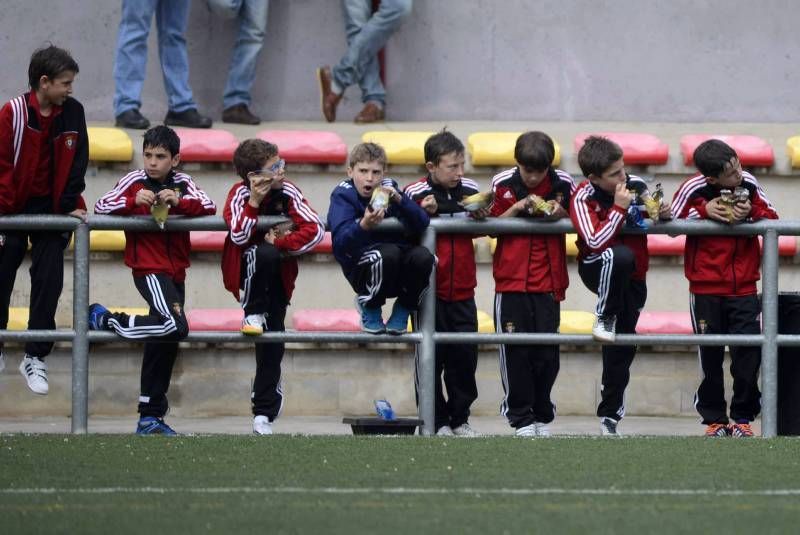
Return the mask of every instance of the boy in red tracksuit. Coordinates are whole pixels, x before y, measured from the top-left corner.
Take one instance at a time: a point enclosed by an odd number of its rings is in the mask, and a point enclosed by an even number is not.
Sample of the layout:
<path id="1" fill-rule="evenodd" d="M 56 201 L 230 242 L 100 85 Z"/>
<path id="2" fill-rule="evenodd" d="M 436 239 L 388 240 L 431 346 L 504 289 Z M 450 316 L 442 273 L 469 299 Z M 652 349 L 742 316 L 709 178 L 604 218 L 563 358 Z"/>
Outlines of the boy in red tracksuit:
<path id="1" fill-rule="evenodd" d="M 761 252 L 757 236 L 699 236 L 687 236 L 684 257 L 685 274 L 690 284 L 692 323 L 696 334 L 760 334 L 760 308 L 756 283 L 760 277 Z M 742 170 L 738 157 L 733 148 L 718 140 L 709 140 L 699 145 L 693 155 L 694 162 L 701 174 L 688 179 L 680 186 L 673 199 L 674 217 L 690 219 L 709 219 L 729 224 L 779 218 L 754 176 Z M 758 378 L 761 356 L 760 347 L 730 346 L 733 393 L 730 406 L 730 426 L 726 409 L 723 366 L 724 346 L 700 346 L 699 351 L 703 377 L 695 396 L 695 405 L 706 427 L 705 436 L 724 436 L 747 437 L 753 435 L 750 424 L 761 410 Z M 742 195 L 732 204 L 722 201 L 723 192 L 726 188 L 732 194 L 738 191 Z"/>
<path id="2" fill-rule="evenodd" d="M 489 212 L 488 207 L 468 213 L 460 201 L 465 197 L 479 192 L 475 181 L 464 178 L 464 144 L 450 132 L 444 130 L 428 138 L 424 150 L 428 175 L 406 187 L 404 193 L 422 207 L 431 217 L 468 218 L 485 218 Z M 442 332 L 477 332 L 478 324 L 474 290 L 477 284 L 472 236 L 468 234 L 443 234 L 437 236 L 436 256 L 438 260 L 436 271 L 436 330 Z M 469 424 L 470 407 L 478 395 L 475 377 L 478 355 L 476 344 L 443 344 L 436 347 L 435 426 L 437 435 L 444 436 L 452 435 L 472 437 L 480 435 Z M 415 378 L 418 376 L 419 366 L 418 354 L 416 354 Z M 442 379 L 448 393 L 445 401 Z"/>
<path id="3" fill-rule="evenodd" d="M 589 136 L 578 153 L 578 162 L 586 180 L 579 185 L 572 199 L 570 216 L 577 231 L 578 263 L 579 275 L 587 288 L 598 295 L 595 321 L 592 334 L 597 341 L 614 342 L 616 333 L 634 333 L 639 316 L 647 297 L 646 275 L 649 265 L 649 255 L 646 235 L 622 235 L 621 231 L 629 219 L 633 218 L 631 225 L 647 215 L 646 207 L 640 202 L 647 193 L 647 185 L 641 178 L 625 173 L 622 149 L 608 138 Z M 636 346 L 620 346 L 602 345 L 603 366 L 601 388 L 601 400 L 597 410 L 601 426 L 601 434 L 605 436 L 618 436 L 617 425 L 624 415 L 624 393 L 630 378 L 630 366 L 636 353 Z M 659 219 L 669 219 L 669 203 L 662 203 L 659 212 Z"/>
<path id="4" fill-rule="evenodd" d="M 560 323 L 560 305 L 569 282 L 566 265 L 566 244 L 564 235 L 503 234 L 498 236 L 493 261 L 493 271 L 495 282 L 495 327 L 497 332 L 557 333 Z M 496 175 L 492 180 L 494 200 L 490 214 L 499 217 L 516 217 L 555 220 L 568 217 L 568 208 L 574 185 L 571 175 L 552 167 L 555 151 L 553 140 L 543 132 L 530 131 L 523 134 L 517 139 L 514 153 L 517 166 Z M 500 345 L 500 369 L 505 396 L 501 404 L 501 412 L 520 437 L 550 436 L 548 424 L 555 418 L 555 406 L 549 397 L 559 369 L 559 347 L 546 345 Z M 539 200 L 538 210 L 532 194 Z"/>
<path id="5" fill-rule="evenodd" d="M 241 180 L 231 187 L 222 213 L 230 230 L 225 240 L 222 263 L 224 285 L 239 301 L 244 311 L 241 333 L 248 335 L 260 336 L 265 331 L 285 331 L 284 320 L 298 272 L 297 256 L 309 251 L 323 239 L 325 231 L 323 223 L 294 184 L 285 180 L 284 169 L 285 161 L 280 158 L 277 146 L 260 139 L 247 139 L 238 146 L 233 157 L 234 167 Z M 283 403 L 283 395 L 280 382 L 284 343 L 255 343 L 256 373 L 252 392 L 253 430 L 256 435 L 272 435 L 272 424 L 278 416 Z M 290 222 L 264 231 L 256 229 L 259 216 L 285 216 Z"/>
<path id="6" fill-rule="evenodd" d="M 67 51 L 51 45 L 33 52 L 28 69 L 30 91 L 7 102 L 0 110 L 0 215 L 31 214 L 52 214 L 69 215 L 84 219 L 86 215 L 85 203 L 81 195 L 85 186 L 85 174 L 88 162 L 88 141 L 83 106 L 71 96 L 73 83 L 79 67 Z M 64 252 L 72 233 L 55 230 L 0 230 L 0 329 L 7 329 L 10 300 L 17 272 L 25 256 L 29 240 L 31 245 L 31 280 L 29 330 L 55 329 L 55 315 L 63 286 Z M 53 341 L 32 341 L 25 344 L 25 355 L 19 368 L 31 391 L 44 396 L 49 390 L 45 357 L 52 351 Z M 0 341 L 0 369 L 4 368 L 3 345 Z"/>
<path id="7" fill-rule="evenodd" d="M 140 415 L 136 433 L 175 435 L 174 431 L 162 420 L 168 409 L 167 393 L 178 349 L 178 341 L 186 337 L 189 330 L 184 308 L 186 269 L 190 266 L 189 254 L 191 249 L 189 232 L 148 232 L 126 231 L 125 262 L 132 269 L 135 286 L 150 307 L 148 315 L 130 315 L 112 312 L 98 303 L 91 304 L 89 311 L 89 326 L 95 330 L 112 330 L 125 339 L 159 338 L 169 342 L 145 342 L 141 374 L 141 389 L 138 408 Z M 174 169 L 180 161 L 180 140 L 173 130 L 165 126 L 156 126 L 145 132 L 143 143 L 144 169 L 133 171 L 122 178 L 113 189 L 101 197 L 95 205 L 95 213 L 119 215 L 149 215 L 153 206 L 167 204 L 171 214 L 189 216 L 213 215 L 217 212 L 214 202 L 198 187 L 190 176 Z"/>

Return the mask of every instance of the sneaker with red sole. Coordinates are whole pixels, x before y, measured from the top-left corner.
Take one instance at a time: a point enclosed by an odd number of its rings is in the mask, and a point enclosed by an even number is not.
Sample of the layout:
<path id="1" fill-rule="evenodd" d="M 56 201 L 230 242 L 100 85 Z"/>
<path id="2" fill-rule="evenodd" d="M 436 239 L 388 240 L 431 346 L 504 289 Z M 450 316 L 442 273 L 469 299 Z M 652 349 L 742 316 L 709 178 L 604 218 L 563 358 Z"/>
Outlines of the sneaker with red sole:
<path id="1" fill-rule="evenodd" d="M 712 423 L 706 427 L 705 433 L 704 433 L 706 437 L 726 437 L 730 435 L 729 429 L 727 425 L 718 423 Z"/>
<path id="2" fill-rule="evenodd" d="M 754 435 L 750 423 L 746 422 L 736 423 L 730 424 L 729 429 L 729 434 L 734 437 L 740 438 L 753 437 Z"/>

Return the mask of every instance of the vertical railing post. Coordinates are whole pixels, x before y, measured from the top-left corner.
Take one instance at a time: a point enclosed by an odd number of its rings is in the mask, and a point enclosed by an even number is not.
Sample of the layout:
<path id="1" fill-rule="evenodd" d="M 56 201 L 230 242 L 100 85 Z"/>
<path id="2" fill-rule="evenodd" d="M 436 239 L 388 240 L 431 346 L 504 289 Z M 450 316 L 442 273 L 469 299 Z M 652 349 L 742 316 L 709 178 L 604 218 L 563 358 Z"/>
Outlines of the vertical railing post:
<path id="1" fill-rule="evenodd" d="M 779 249 L 778 236 L 776 230 L 766 230 L 763 241 L 763 252 L 762 311 L 762 318 L 764 341 L 762 348 L 762 365 L 761 369 L 762 395 L 762 436 L 766 438 L 775 437 L 777 433 L 777 375 L 778 347 L 776 342 L 778 319 L 778 259 Z"/>
<path id="2" fill-rule="evenodd" d="M 435 434 L 435 344 L 434 340 L 436 308 L 436 266 L 434 265 L 430 277 L 429 286 L 421 306 L 420 323 L 422 335 L 422 339 L 418 346 L 419 358 L 419 367 L 417 371 L 419 384 L 418 399 L 419 418 L 423 420 L 422 435 L 429 436 Z M 436 254 L 436 233 L 433 227 L 429 226 L 423 234 L 422 243 L 432 254 Z"/>
<path id="3" fill-rule="evenodd" d="M 72 411 L 71 430 L 73 434 L 86 434 L 88 430 L 88 358 L 89 346 L 87 334 L 88 328 L 88 319 L 87 314 L 89 294 L 89 224 L 81 223 L 75 230 L 73 269 L 73 321 L 74 337 L 72 345 Z"/>

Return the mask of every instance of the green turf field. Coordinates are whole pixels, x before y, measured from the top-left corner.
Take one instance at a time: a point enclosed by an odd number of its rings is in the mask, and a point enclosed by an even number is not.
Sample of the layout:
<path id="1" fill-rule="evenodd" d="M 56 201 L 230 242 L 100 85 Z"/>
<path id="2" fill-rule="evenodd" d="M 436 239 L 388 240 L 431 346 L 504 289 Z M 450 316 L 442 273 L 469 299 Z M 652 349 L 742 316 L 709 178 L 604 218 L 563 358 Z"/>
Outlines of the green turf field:
<path id="1" fill-rule="evenodd" d="M 462 533 L 667 532 L 797 533 L 800 520 L 800 439 L 622 438 L 561 438 L 525 440 L 508 437 L 473 439 L 351 437 L 215 436 L 169 438 L 124 436 L 0 435 L 0 533 L 142 533 L 251 532 L 255 533 L 452 532 Z"/>

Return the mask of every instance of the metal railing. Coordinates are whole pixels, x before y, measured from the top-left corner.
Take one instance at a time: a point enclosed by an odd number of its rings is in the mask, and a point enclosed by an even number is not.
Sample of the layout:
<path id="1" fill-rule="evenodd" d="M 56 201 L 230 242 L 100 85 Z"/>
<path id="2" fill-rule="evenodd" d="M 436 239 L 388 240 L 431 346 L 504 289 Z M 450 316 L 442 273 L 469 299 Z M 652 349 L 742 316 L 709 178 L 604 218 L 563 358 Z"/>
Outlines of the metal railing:
<path id="1" fill-rule="evenodd" d="M 615 345 L 655 344 L 660 345 L 760 345 L 762 349 L 762 437 L 774 437 L 777 433 L 777 346 L 800 346 L 800 335 L 778 335 L 778 235 L 800 235 L 800 221 L 770 221 L 728 226 L 706 221 L 676 221 L 660 224 L 644 230 L 624 230 L 632 234 L 707 235 L 763 235 L 762 278 L 762 333 L 758 335 L 647 335 L 617 334 Z M 87 223 L 65 216 L 19 216 L 0 216 L 0 230 L 71 230 L 75 232 L 73 271 L 73 330 L 14 331 L 0 330 L 0 341 L 72 341 L 72 433 L 86 433 L 88 420 L 88 344 L 119 341 L 115 333 L 88 331 L 89 267 L 89 246 L 90 230 L 124 230 L 159 231 L 152 219 L 111 216 L 90 216 Z M 599 344 L 589 335 L 571 335 L 544 333 L 448 333 L 435 331 L 435 273 L 431 273 L 429 290 L 423 302 L 420 331 L 399 336 L 358 333 L 320 332 L 273 332 L 262 335 L 261 340 L 270 341 L 325 343 L 330 342 L 355 343 L 419 343 L 420 363 L 419 417 L 424 421 L 422 433 L 431 436 L 434 432 L 435 345 L 461 343 L 504 344 Z M 575 231 L 569 221 L 537 222 L 519 219 L 491 219 L 485 221 L 433 220 L 422 238 L 424 246 L 434 252 L 437 232 L 477 234 L 562 234 Z M 227 230 L 223 219 L 216 215 L 196 218 L 176 218 L 168 220 L 165 231 L 206 230 Z M 215 343 L 238 342 L 252 344 L 254 338 L 231 332 L 191 332 L 184 341 Z M 259 227 L 265 228 L 284 219 L 271 217 L 259 219 Z M 384 221 L 381 230 L 401 230 L 401 225 L 396 221 Z"/>

